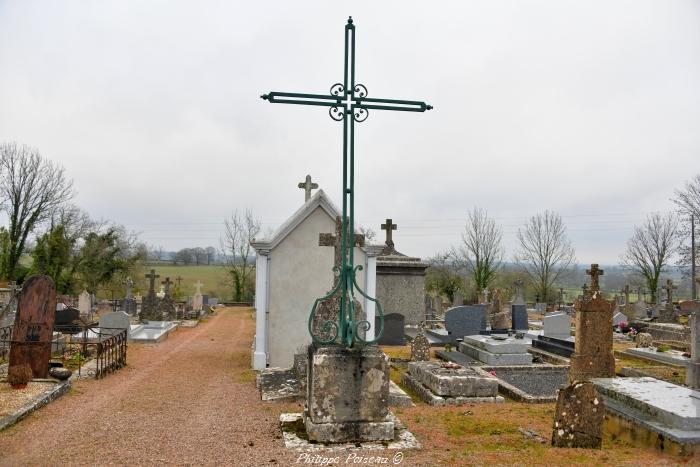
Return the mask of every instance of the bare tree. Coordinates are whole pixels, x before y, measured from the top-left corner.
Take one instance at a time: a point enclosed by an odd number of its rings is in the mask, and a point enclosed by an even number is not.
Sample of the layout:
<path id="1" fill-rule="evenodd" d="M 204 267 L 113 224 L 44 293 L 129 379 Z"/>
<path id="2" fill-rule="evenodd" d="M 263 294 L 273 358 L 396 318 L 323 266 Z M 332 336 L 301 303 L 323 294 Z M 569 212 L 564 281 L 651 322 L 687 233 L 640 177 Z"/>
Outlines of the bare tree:
<path id="1" fill-rule="evenodd" d="M 206 259 L 207 265 L 211 265 L 211 261 L 216 261 L 216 248 L 210 246 L 205 248 L 206 253 L 207 257 Z"/>
<path id="2" fill-rule="evenodd" d="M 224 220 L 224 237 L 221 241 L 221 245 L 227 260 L 226 268 L 231 276 L 234 293 L 234 301 L 241 301 L 251 298 L 253 285 L 248 285 L 253 267 L 250 257 L 252 247 L 251 243 L 261 230 L 260 220 L 256 218 L 251 210 L 247 209 L 243 214 L 237 210 L 228 218 Z"/>
<path id="3" fill-rule="evenodd" d="M 675 196 L 672 200 L 678 207 L 682 211 L 695 217 L 695 219 L 700 219 L 700 173 L 692 179 L 686 182 L 683 189 L 675 190 Z"/>
<path id="4" fill-rule="evenodd" d="M 364 235 L 365 241 L 368 243 L 374 240 L 376 236 L 376 231 L 375 231 L 370 227 L 366 227 L 361 225 L 357 229 L 358 232 L 362 235 Z"/>
<path id="5" fill-rule="evenodd" d="M 464 232 L 462 234 L 462 242 L 460 246 L 452 251 L 456 264 L 465 268 L 472 279 L 477 293 L 490 286 L 495 279 L 498 271 L 502 264 L 504 250 L 501 244 L 502 240 L 502 230 L 493 219 L 488 217 L 488 211 L 479 208 L 475 208 L 469 212 Z"/>
<path id="6" fill-rule="evenodd" d="M 16 278 L 19 260 L 25 249 L 28 235 L 40 224 L 48 218 L 61 206 L 73 197 L 72 182 L 66 178 L 63 167 L 43 158 L 36 149 L 25 146 L 19 146 L 15 143 L 5 143 L 0 146 L 0 208 L 8 214 L 9 226 L 6 243 L 7 249 L 2 252 L 2 263 L 0 267 L 0 275 L 8 279 Z"/>
<path id="7" fill-rule="evenodd" d="M 677 247 L 676 233 L 678 226 L 678 218 L 673 212 L 665 215 L 655 213 L 649 215 L 642 226 L 635 227 L 634 233 L 627 243 L 627 248 L 622 257 L 622 265 L 631 272 L 643 278 L 652 297 L 652 301 L 656 301 L 656 292 L 660 275 L 664 271 Z"/>
<path id="8" fill-rule="evenodd" d="M 559 278 L 571 265 L 575 260 L 575 252 L 568 237 L 565 226 L 559 214 L 549 211 L 531 217 L 523 228 L 518 229 L 517 236 L 520 248 L 517 254 L 516 259 L 524 268 L 531 280 L 535 291 L 545 302 L 549 302 L 553 286 Z"/>

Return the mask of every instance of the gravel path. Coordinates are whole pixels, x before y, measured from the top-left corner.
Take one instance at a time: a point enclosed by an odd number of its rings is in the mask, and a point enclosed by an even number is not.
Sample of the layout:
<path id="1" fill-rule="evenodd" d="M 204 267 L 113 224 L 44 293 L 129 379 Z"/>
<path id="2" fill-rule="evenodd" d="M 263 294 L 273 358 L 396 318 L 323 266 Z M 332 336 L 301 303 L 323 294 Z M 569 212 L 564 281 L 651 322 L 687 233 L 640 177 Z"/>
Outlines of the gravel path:
<path id="1" fill-rule="evenodd" d="M 128 352 L 128 367 L 102 380 L 76 381 L 70 394 L 42 409 L 14 427 L 0 433 L 0 465 L 117 464 L 142 464 L 289 465 L 297 458 L 284 450 L 277 426 L 277 414 L 259 400 L 250 366 L 250 348 L 254 325 L 250 309 L 226 309 L 193 329 L 179 329 L 158 345 L 130 345 Z"/>

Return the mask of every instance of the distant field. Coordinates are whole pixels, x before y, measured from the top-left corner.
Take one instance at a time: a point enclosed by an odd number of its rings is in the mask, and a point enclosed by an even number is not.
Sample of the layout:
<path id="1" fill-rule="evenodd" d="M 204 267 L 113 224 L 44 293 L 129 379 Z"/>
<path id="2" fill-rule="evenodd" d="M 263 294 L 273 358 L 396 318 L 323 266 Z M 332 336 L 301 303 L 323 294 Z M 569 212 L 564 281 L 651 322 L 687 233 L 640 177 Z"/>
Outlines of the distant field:
<path id="1" fill-rule="evenodd" d="M 194 285 L 199 279 L 204 285 L 202 288 L 202 293 L 207 294 L 213 297 L 217 297 L 220 301 L 231 299 L 232 294 L 232 290 L 231 286 L 226 284 L 227 276 L 225 269 L 221 266 L 177 266 L 157 264 L 158 265 L 149 265 L 145 268 L 149 271 L 153 268 L 160 277 L 157 281 L 162 281 L 169 276 L 172 282 L 176 283 L 175 277 L 182 276 L 181 289 L 182 293 L 186 296 L 190 296 L 194 294 L 195 289 Z M 144 278 L 139 280 L 139 285 L 145 290 L 147 290 L 147 279 Z"/>

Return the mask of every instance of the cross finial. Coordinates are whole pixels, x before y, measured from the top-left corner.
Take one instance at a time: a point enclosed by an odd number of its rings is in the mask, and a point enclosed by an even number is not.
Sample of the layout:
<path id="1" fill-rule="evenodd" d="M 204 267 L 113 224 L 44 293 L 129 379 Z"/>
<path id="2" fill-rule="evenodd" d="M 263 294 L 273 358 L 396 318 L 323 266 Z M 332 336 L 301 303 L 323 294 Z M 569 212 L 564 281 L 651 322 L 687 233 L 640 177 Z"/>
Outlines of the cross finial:
<path id="1" fill-rule="evenodd" d="M 177 282 L 178 286 L 179 288 L 183 279 L 179 274 L 175 279 L 176 283 Z"/>
<path id="2" fill-rule="evenodd" d="M 385 242 L 387 246 L 393 247 L 394 245 L 392 235 L 392 231 L 397 230 L 397 225 L 392 223 L 392 219 L 387 218 L 385 224 L 381 224 L 381 229 L 386 231 L 386 240 Z"/>
<path id="3" fill-rule="evenodd" d="M 591 264 L 591 269 L 586 270 L 586 274 L 591 275 L 591 293 L 600 292 L 599 281 L 599 276 L 602 276 L 604 274 L 604 270 L 600 269 L 598 264 Z"/>
<path id="4" fill-rule="evenodd" d="M 298 184 L 298 188 L 306 190 L 305 191 L 305 202 L 309 200 L 311 196 L 311 190 L 319 188 L 317 183 L 312 183 L 312 179 L 310 175 L 306 174 L 305 181 Z"/>

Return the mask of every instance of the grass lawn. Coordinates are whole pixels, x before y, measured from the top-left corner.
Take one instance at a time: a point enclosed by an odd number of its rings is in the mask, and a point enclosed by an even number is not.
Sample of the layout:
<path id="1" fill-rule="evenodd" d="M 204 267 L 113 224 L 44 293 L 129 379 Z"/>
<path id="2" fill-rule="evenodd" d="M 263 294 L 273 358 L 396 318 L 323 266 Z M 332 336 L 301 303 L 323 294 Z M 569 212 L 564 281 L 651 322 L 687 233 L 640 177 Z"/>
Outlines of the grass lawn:
<path id="1" fill-rule="evenodd" d="M 159 265 L 148 265 L 145 270 L 155 269 L 156 273 L 160 275 L 159 281 L 163 281 L 167 276 L 177 285 L 176 279 L 179 275 L 182 279 L 180 287 L 181 291 L 184 296 L 190 296 L 194 294 L 195 290 L 194 284 L 199 280 L 205 285 L 202 288 L 202 293 L 219 298 L 220 301 L 232 299 L 232 287 L 226 283 L 229 278 L 224 267 L 217 265 L 205 266 L 207 265 L 195 266 L 178 266 L 157 264 Z M 143 294 L 147 293 L 148 288 L 148 280 L 144 277 L 138 280 L 139 291 Z"/>

